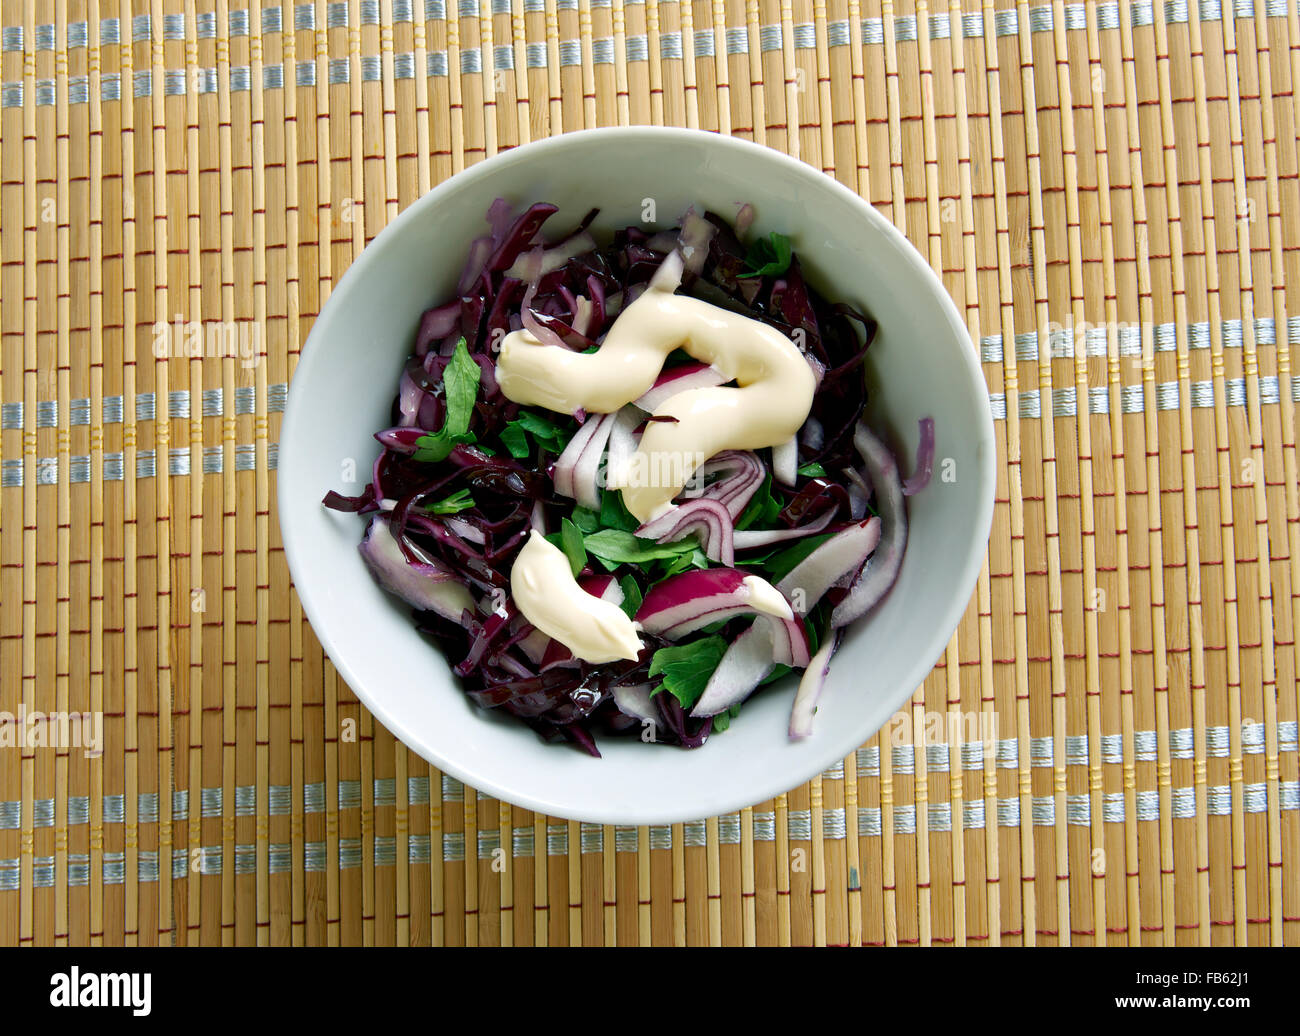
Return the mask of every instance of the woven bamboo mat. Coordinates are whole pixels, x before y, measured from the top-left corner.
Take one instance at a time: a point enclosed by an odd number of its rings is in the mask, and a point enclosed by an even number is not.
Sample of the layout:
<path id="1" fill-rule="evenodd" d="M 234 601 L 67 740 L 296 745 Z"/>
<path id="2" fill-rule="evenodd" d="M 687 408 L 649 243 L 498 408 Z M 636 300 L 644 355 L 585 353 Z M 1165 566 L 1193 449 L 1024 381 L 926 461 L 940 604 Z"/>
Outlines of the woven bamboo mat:
<path id="1" fill-rule="evenodd" d="M 356 0 L 276 5 L 255 0 L 2 0 L 0 64 L 0 555 L 0 887 L 0 943 L 652 943 L 1300 943 L 1300 806 L 1295 639 L 1300 616 L 1300 511 L 1291 344 L 1300 341 L 1300 187 L 1294 90 L 1300 78 L 1300 13 L 1284 0 L 914 5 L 835 0 L 460 0 Z M 322 655 L 291 588 L 274 513 L 276 445 L 287 385 L 315 313 L 369 238 L 432 184 L 500 149 L 563 130 L 628 122 L 696 126 L 764 141 L 838 177 L 890 215 L 943 274 L 982 358 L 999 431 L 998 501 L 985 572 L 948 652 L 895 724 L 813 782 L 741 813 L 661 828 L 614 828 L 552 820 L 485 797 L 432 769 L 372 720 Z M 241 358 L 157 358 L 155 324 L 179 319 L 253 330 Z M 102 754 L 36 735 L 33 712 L 102 713 Z M 947 717 L 997 724 L 987 751 Z"/>

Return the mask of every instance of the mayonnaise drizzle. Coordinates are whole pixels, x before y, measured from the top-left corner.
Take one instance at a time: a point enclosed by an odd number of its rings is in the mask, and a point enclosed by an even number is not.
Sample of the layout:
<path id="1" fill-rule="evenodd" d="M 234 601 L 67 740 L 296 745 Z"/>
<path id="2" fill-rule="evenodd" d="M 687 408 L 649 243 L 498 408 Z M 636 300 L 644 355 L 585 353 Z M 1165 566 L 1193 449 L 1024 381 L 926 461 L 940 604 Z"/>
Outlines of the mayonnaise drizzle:
<path id="1" fill-rule="evenodd" d="M 642 522 L 666 511 L 700 464 L 723 450 L 752 450 L 784 444 L 794 436 L 807 418 L 817 383 L 809 364 L 792 342 L 773 327 L 653 283 L 616 318 L 597 352 L 585 354 L 541 343 L 525 330 L 510 333 L 502 342 L 495 373 L 502 392 L 509 400 L 561 412 L 613 413 L 652 387 L 668 355 L 677 347 L 717 369 L 732 386 L 689 389 L 669 397 L 653 413 L 675 421 L 650 421 L 631 460 L 619 474 L 625 506 Z"/>
<path id="2" fill-rule="evenodd" d="M 517 556 L 510 573 L 511 595 L 522 614 L 533 626 L 562 643 L 576 656 L 592 663 L 604 663 L 622 659 L 635 660 L 641 647 L 636 626 L 620 607 L 586 592 L 575 580 L 567 556 L 534 529 Z"/>

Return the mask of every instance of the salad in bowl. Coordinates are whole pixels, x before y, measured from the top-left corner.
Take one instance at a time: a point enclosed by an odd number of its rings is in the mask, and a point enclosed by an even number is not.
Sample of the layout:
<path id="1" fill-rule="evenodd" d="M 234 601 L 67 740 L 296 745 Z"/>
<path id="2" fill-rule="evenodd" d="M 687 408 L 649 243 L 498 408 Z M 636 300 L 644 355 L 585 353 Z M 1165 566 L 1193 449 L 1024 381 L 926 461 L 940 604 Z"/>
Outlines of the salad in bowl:
<path id="1" fill-rule="evenodd" d="M 359 552 L 380 584 L 410 606 L 416 626 L 441 645 L 471 700 L 521 719 L 548 740 L 576 744 L 597 757 L 599 736 L 630 733 L 645 742 L 697 748 L 729 726 L 752 693 L 793 670 L 803 671 L 789 709 L 788 736 L 807 737 L 841 632 L 884 599 L 900 570 L 907 539 L 907 497 L 926 487 L 934 459 L 934 424 L 924 417 L 914 474 L 903 482 L 894 454 L 863 418 L 867 395 L 863 364 L 876 329 L 870 317 L 848 302 L 827 300 L 808 284 L 788 236 L 752 236 L 753 208 L 741 203 L 732 219 L 690 208 L 672 228 L 651 232 L 627 225 L 601 244 L 589 230 L 597 210 L 549 239 L 545 233 L 558 207 L 538 202 L 517 210 L 499 197 L 486 212 L 487 231 L 472 242 L 454 296 L 424 312 L 396 383 L 391 426 L 374 432 L 382 449 L 361 494 L 326 493 L 325 506 L 367 516 Z"/>

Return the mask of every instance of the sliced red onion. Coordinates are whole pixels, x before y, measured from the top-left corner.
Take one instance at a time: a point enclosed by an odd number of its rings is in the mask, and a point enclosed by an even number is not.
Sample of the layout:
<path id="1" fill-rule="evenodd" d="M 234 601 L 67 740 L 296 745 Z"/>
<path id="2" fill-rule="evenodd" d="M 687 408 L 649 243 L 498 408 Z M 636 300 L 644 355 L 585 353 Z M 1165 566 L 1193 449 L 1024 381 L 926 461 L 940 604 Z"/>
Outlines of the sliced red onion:
<path id="1" fill-rule="evenodd" d="M 903 484 L 902 492 L 904 496 L 912 496 L 924 489 L 929 483 L 931 478 L 935 451 L 935 438 L 934 421 L 929 417 L 919 420 L 920 435 L 915 466 L 912 474 Z"/>
<path id="2" fill-rule="evenodd" d="M 517 613 L 511 620 L 511 634 L 523 654 L 535 665 L 540 663 L 551 638 L 542 631 L 531 625 L 522 615 Z M 479 607 L 484 608 L 491 599 L 486 597 Z"/>
<path id="3" fill-rule="evenodd" d="M 650 589 L 635 616 L 646 632 L 673 640 L 715 622 L 741 614 L 755 613 L 772 617 L 783 635 L 774 636 L 776 661 L 796 666 L 806 665 L 809 655 L 806 631 L 777 590 L 760 577 L 743 573 L 733 568 L 718 568 L 686 571 L 667 578 Z"/>
<path id="4" fill-rule="evenodd" d="M 521 304 L 520 316 L 524 328 L 540 343 L 546 345 L 552 345 L 568 350 L 567 346 L 557 332 L 538 319 L 532 308 L 541 274 L 542 256 L 543 249 L 539 246 L 519 257 L 518 262 L 530 276 L 525 278 L 529 283 Z"/>
<path id="5" fill-rule="evenodd" d="M 887 447 L 863 423 L 859 423 L 854 438 L 854 443 L 864 462 L 865 471 L 875 490 L 875 504 L 880 520 L 880 539 L 874 555 L 850 589 L 849 594 L 836 606 L 831 618 L 831 625 L 836 628 L 847 625 L 865 614 L 883 598 L 892 586 L 901 568 L 908 532 L 906 505 L 896 461 Z"/>
<path id="6" fill-rule="evenodd" d="M 738 240 L 743 240 L 753 223 L 755 216 L 754 207 L 749 203 L 743 203 L 739 208 L 733 224 L 733 230 Z"/>
<path id="7" fill-rule="evenodd" d="M 730 644 L 692 711 L 690 716 L 698 718 L 716 715 L 747 699 L 774 668 L 774 623 L 756 620 Z"/>
<path id="8" fill-rule="evenodd" d="M 439 520 L 421 512 L 412 512 L 418 493 L 399 501 L 392 518 L 394 528 L 393 533 L 409 560 L 419 560 L 410 541 L 403 536 L 405 526 L 413 526 L 421 533 L 429 536 L 472 559 L 483 560 L 483 555 Z"/>
<path id="9" fill-rule="evenodd" d="M 564 644 L 557 640 L 549 639 L 538 672 L 546 672 L 555 668 L 580 668 L 581 663 Z"/>
<path id="10" fill-rule="evenodd" d="M 518 258 L 514 262 L 505 272 L 506 277 L 529 281 L 553 272 L 561 268 L 573 258 L 593 250 L 597 247 L 597 243 L 589 232 L 581 231 L 562 242 L 542 250 L 540 261 L 535 269 L 527 262 L 527 254 Z"/>
<path id="11" fill-rule="evenodd" d="M 723 617 L 712 612 L 724 612 L 728 615 L 748 610 L 751 591 L 743 573 L 733 568 L 711 568 L 684 572 L 661 581 L 649 590 L 635 616 L 647 633 L 666 636 L 685 633 Z"/>
<path id="12" fill-rule="evenodd" d="M 453 516 L 449 516 L 443 519 L 447 527 L 467 541 L 479 545 L 484 545 L 486 541 L 486 534 L 482 529 L 467 521 Z"/>
<path id="13" fill-rule="evenodd" d="M 876 516 L 853 525 L 836 534 L 816 548 L 798 564 L 777 584 L 777 588 L 792 602 L 792 609 L 799 615 L 807 614 L 832 585 L 847 573 L 856 573 L 878 545 L 881 535 L 881 520 Z"/>
<path id="14" fill-rule="evenodd" d="M 408 542 L 405 550 L 392 533 L 386 518 L 376 517 L 371 520 L 359 548 L 363 559 L 381 585 L 417 609 L 434 612 L 459 624 L 465 611 L 474 612 L 474 602 L 467 588 L 449 568 Z M 407 553 L 419 559 L 415 562 L 408 560 Z"/>
<path id="15" fill-rule="evenodd" d="M 672 231 L 660 231 L 644 242 L 644 247 L 654 252 L 665 255 L 671 252 L 676 248 L 679 238 L 678 234 Z"/>
<path id="16" fill-rule="evenodd" d="M 659 723 L 659 713 L 651 697 L 652 683 L 644 683 L 628 686 L 614 686 L 612 692 L 614 701 L 618 709 L 625 715 L 637 720 L 654 724 Z"/>
<path id="17" fill-rule="evenodd" d="M 544 640 L 533 640 L 526 651 L 540 651 L 540 669 L 545 670 L 558 666 L 579 664 L 568 647 L 558 640 L 548 637 L 543 633 Z M 624 593 L 616 578 L 609 574 L 594 574 L 580 577 L 577 581 L 580 587 L 589 594 L 621 607 L 625 597 Z"/>
<path id="18" fill-rule="evenodd" d="M 710 242 L 716 231 L 716 227 L 706 219 L 696 214 L 693 208 L 688 208 L 682 219 L 682 224 L 674 247 L 669 251 L 649 282 L 654 289 L 671 293 L 679 288 L 684 272 L 688 271 L 697 275 L 701 272 L 708 256 Z"/>
<path id="19" fill-rule="evenodd" d="M 493 238 L 488 236 L 478 238 L 471 242 L 468 252 L 467 260 L 457 287 L 457 295 L 466 295 L 482 274 L 487 262 L 495 248 Z"/>
<path id="20" fill-rule="evenodd" d="M 616 418 L 614 414 L 603 414 L 587 419 L 595 424 L 591 440 L 576 461 L 573 472 L 575 499 L 583 506 L 595 511 L 601 507 L 599 479 L 601 461 Z"/>
<path id="21" fill-rule="evenodd" d="M 676 249 L 667 255 L 653 275 L 649 283 L 650 288 L 668 293 L 674 292 L 680 285 L 685 263 L 680 251 Z M 627 293 L 632 294 L 634 288 L 628 288 Z"/>
<path id="22" fill-rule="evenodd" d="M 776 662 L 796 668 L 801 668 L 807 665 L 810 657 L 811 649 L 806 629 L 802 621 L 797 619 L 791 620 L 777 619 L 771 616 L 760 616 L 760 619 L 772 628 L 774 646 L 773 657 Z"/>
<path id="23" fill-rule="evenodd" d="M 766 476 L 764 465 L 752 451 L 724 451 L 713 456 L 698 470 L 699 477 L 719 476 L 703 490 L 700 496 L 717 500 L 725 506 L 734 520 L 738 519 Z"/>
<path id="24" fill-rule="evenodd" d="M 656 380 L 653 386 L 634 401 L 633 405 L 646 412 L 653 413 L 670 397 L 686 390 L 718 386 L 726 381 L 722 373 L 712 366 L 701 363 L 688 363 L 663 371 Z"/>
<path id="25" fill-rule="evenodd" d="M 638 537 L 654 540 L 659 543 L 675 542 L 693 533 L 699 532 L 701 547 L 707 557 L 729 568 L 734 565 L 733 520 L 727 508 L 716 500 L 701 497 L 676 505 L 662 515 L 641 525 L 635 532 Z"/>
<path id="26" fill-rule="evenodd" d="M 598 483 L 599 466 L 616 418 L 614 413 L 588 416 L 555 462 L 553 480 L 556 492 L 574 499 L 583 506 L 593 510 L 600 509 L 600 495 Z"/>
<path id="27" fill-rule="evenodd" d="M 870 496 L 870 488 L 861 474 L 858 470 L 845 467 L 842 472 L 845 479 L 847 491 L 850 503 L 850 515 L 855 520 L 860 520 L 865 516 Z"/>
<path id="28" fill-rule="evenodd" d="M 788 732 L 790 739 L 801 739 L 811 734 L 813 717 L 829 671 L 829 663 L 840 642 L 842 630 L 834 629 L 829 631 L 803 674 L 793 703 Z"/>
<path id="29" fill-rule="evenodd" d="M 519 647 L 534 665 L 540 665 L 543 660 L 547 648 L 551 642 L 551 638 L 541 630 L 535 628 L 519 641 Z"/>
<path id="30" fill-rule="evenodd" d="M 784 485 L 793 486 L 797 480 L 798 456 L 798 442 L 795 437 L 790 440 L 772 447 L 772 471 L 774 479 Z"/>
<path id="31" fill-rule="evenodd" d="M 416 380 L 416 371 L 422 381 L 426 379 L 418 361 L 413 360 L 408 362 L 399 380 L 398 405 L 400 414 L 398 427 L 415 427 L 432 430 L 440 426 L 443 406 L 441 399 Z M 429 383 L 436 383 L 441 377 L 441 370 Z M 430 359 L 437 360 L 435 354 L 429 354 Z"/>
<path id="32" fill-rule="evenodd" d="M 626 405 L 618 411 L 610 433 L 608 448 L 606 471 L 606 488 L 615 489 L 622 485 L 622 473 L 630 461 L 638 446 L 638 437 L 635 430 L 642 420 L 643 414 L 635 405 Z"/>
<path id="33" fill-rule="evenodd" d="M 825 435 L 824 428 L 821 422 L 810 415 L 801 428 L 798 435 L 799 443 L 813 453 L 821 450 L 824 444 Z"/>
<path id="34" fill-rule="evenodd" d="M 685 269 L 697 275 L 702 271 L 709 252 L 709 244 L 718 230 L 711 222 L 696 213 L 692 207 L 687 209 L 683 217 L 679 241 L 679 249 L 683 257 Z"/>
<path id="35" fill-rule="evenodd" d="M 593 306 L 592 301 L 579 294 L 576 298 L 571 326 L 578 335 L 585 337 L 590 328 L 593 314 Z"/>
<path id="36" fill-rule="evenodd" d="M 505 651 L 498 651 L 493 659 L 500 667 L 518 678 L 527 679 L 533 676 L 533 670 L 528 667 Z"/>
<path id="37" fill-rule="evenodd" d="M 612 574 L 596 574 L 582 577 L 577 580 L 580 587 L 591 595 L 619 606 L 623 603 L 625 595 L 617 579 Z"/>
<path id="38" fill-rule="evenodd" d="M 737 531 L 732 538 L 735 550 L 746 550 L 820 533 L 832 522 L 836 513 L 835 508 L 828 508 L 815 521 L 790 529 L 754 530 Z"/>

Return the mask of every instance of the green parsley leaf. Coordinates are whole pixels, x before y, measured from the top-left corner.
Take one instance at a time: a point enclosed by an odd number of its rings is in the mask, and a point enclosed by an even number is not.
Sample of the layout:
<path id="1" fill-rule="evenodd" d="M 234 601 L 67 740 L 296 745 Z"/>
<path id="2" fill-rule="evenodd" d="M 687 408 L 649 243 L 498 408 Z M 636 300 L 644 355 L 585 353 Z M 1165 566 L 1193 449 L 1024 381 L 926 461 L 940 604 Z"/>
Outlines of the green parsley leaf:
<path id="1" fill-rule="evenodd" d="M 771 494 L 771 477 L 770 472 L 742 512 L 735 524 L 735 530 L 744 530 L 753 525 L 759 528 L 771 527 L 781 510 L 781 503 Z"/>
<path id="2" fill-rule="evenodd" d="M 601 490 L 600 526 L 632 533 L 641 523 L 628 511 L 623 503 L 621 491 Z"/>
<path id="3" fill-rule="evenodd" d="M 811 477 L 823 477 L 827 474 L 823 465 L 819 462 L 813 462 L 800 466 L 797 470 L 798 476 Z"/>
<path id="4" fill-rule="evenodd" d="M 662 676 L 662 683 L 652 694 L 664 689 L 675 696 L 684 709 L 689 710 L 696 704 L 727 649 L 727 643 L 721 636 L 711 636 L 686 643 L 658 649 L 652 658 L 649 673 L 650 678 Z"/>
<path id="5" fill-rule="evenodd" d="M 737 703 L 726 710 L 714 716 L 711 731 L 713 733 L 720 733 L 726 731 L 729 727 L 732 720 L 738 715 L 742 703 Z"/>
<path id="6" fill-rule="evenodd" d="M 443 426 L 438 432 L 420 437 L 416 442 L 417 448 L 413 459 L 423 462 L 439 462 L 446 459 L 456 444 L 474 441 L 468 430 L 481 376 L 481 368 L 469 355 L 463 336 L 458 342 L 452 357 L 443 373 L 444 400 L 446 407 L 446 415 Z"/>
<path id="7" fill-rule="evenodd" d="M 670 559 L 661 560 L 655 576 L 655 583 L 692 567 L 703 569 L 709 567 L 709 560 L 702 550 L 694 546 L 689 553 L 684 553 Z M 694 537 L 682 542 L 694 544 Z"/>
<path id="8" fill-rule="evenodd" d="M 670 559 L 665 559 L 659 568 L 656 581 L 657 582 L 682 572 L 691 567 L 691 559 L 689 554 L 681 554 Z"/>
<path id="9" fill-rule="evenodd" d="M 595 556 L 610 570 L 624 563 L 639 564 L 664 558 L 673 558 L 683 555 L 690 555 L 696 548 L 696 541 L 692 538 L 670 544 L 658 544 L 651 540 L 641 539 L 626 531 L 610 528 L 604 528 L 584 538 L 584 549 Z"/>
<path id="10" fill-rule="evenodd" d="M 568 558 L 573 575 L 576 577 L 587 564 L 587 556 L 584 547 L 584 538 L 580 529 L 570 519 L 564 518 L 561 522 L 560 536 L 562 549 Z"/>
<path id="11" fill-rule="evenodd" d="M 792 257 L 792 250 L 788 237 L 772 231 L 767 239 L 757 239 L 747 252 L 746 263 L 753 272 L 737 275 L 741 278 L 755 277 L 767 275 L 776 276 L 784 273 L 788 270 Z"/>
<path id="12" fill-rule="evenodd" d="M 468 489 L 460 489 L 449 496 L 428 506 L 427 510 L 434 514 L 452 514 L 473 507 L 475 503 Z"/>
<path id="13" fill-rule="evenodd" d="M 530 451 L 524 429 L 518 422 L 509 422 L 502 430 L 500 434 L 501 441 L 513 457 L 517 459 L 524 459 L 528 457 Z"/>
<path id="14" fill-rule="evenodd" d="M 540 445 L 545 445 L 558 451 L 562 449 L 570 434 L 550 419 L 532 411 L 524 410 L 519 415 L 515 422 L 536 439 Z"/>
<path id="15" fill-rule="evenodd" d="M 633 619 L 643 600 L 643 595 L 635 578 L 630 573 L 623 576 L 619 584 L 625 597 L 621 605 L 624 612 Z"/>
<path id="16" fill-rule="evenodd" d="M 521 410 L 516 421 L 525 431 L 541 437 L 548 437 L 560 434 L 561 430 L 555 423 L 545 416 L 531 410 Z"/>
<path id="17" fill-rule="evenodd" d="M 596 512 L 584 507 L 580 506 L 574 509 L 571 519 L 576 526 L 585 534 L 592 533 L 600 529 L 599 516 Z"/>
<path id="18" fill-rule="evenodd" d="M 543 415 L 529 410 L 522 410 L 516 419 L 507 423 L 500 435 L 501 440 L 514 457 L 521 459 L 528 457 L 530 452 L 526 436 L 531 436 L 537 449 L 560 454 L 575 429 L 566 429 Z"/>

